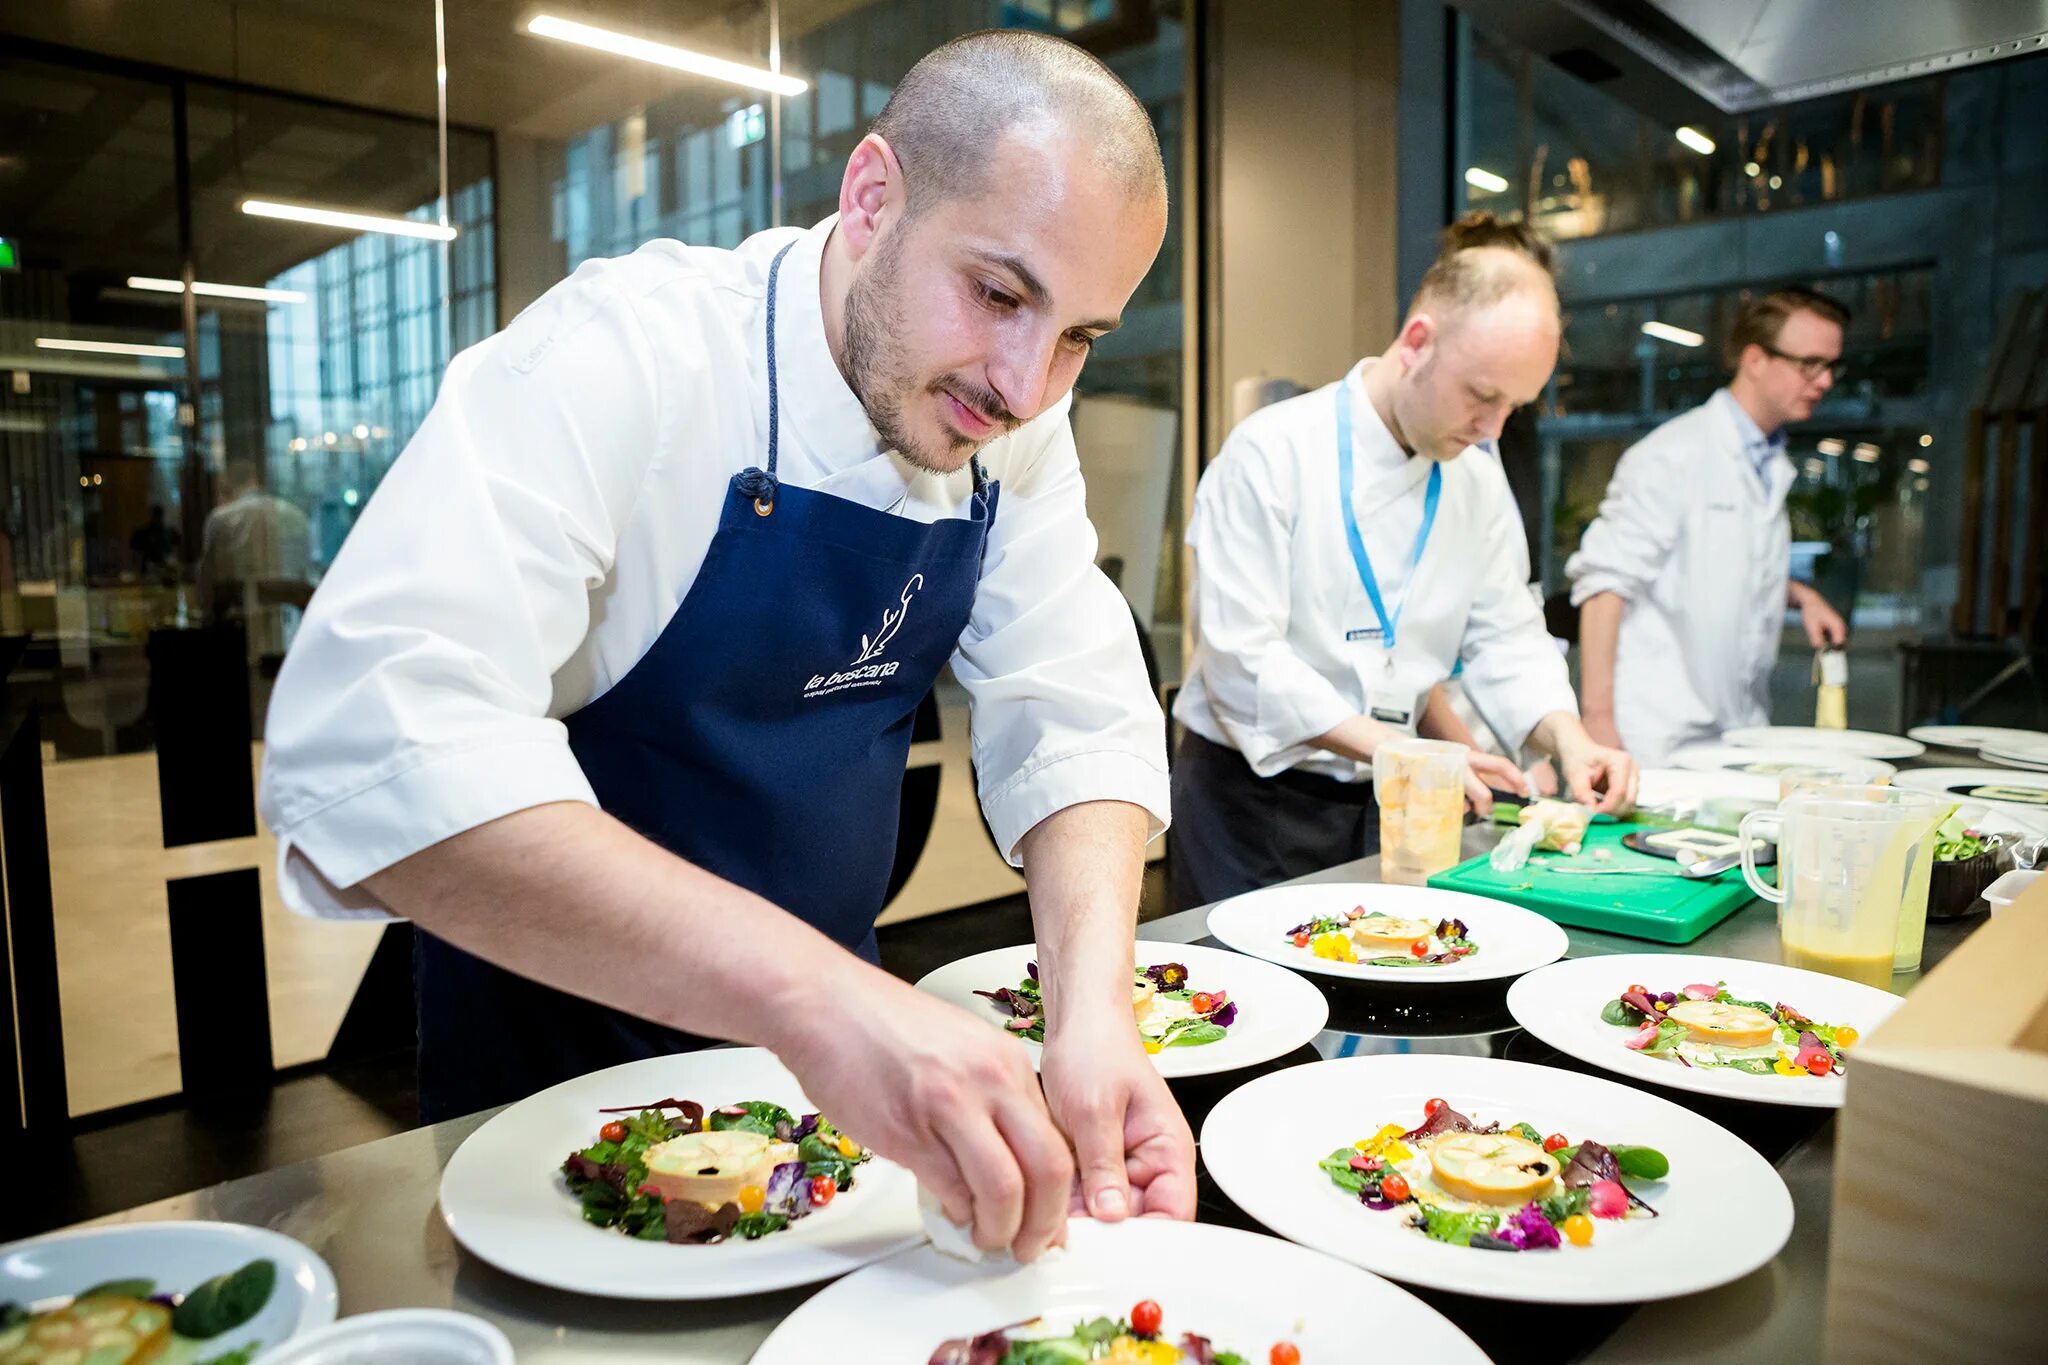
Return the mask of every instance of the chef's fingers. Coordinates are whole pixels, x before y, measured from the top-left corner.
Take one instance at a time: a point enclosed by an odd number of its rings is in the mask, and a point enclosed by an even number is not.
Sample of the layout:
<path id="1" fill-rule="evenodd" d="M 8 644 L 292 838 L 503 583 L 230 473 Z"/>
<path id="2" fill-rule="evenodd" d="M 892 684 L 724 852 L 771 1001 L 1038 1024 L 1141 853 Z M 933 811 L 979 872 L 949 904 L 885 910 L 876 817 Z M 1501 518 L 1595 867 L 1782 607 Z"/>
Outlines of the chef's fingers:
<path id="1" fill-rule="evenodd" d="M 935 1128 L 958 1165 L 972 1196 L 973 1243 L 985 1252 L 1011 1247 L 1017 1241 L 1025 1191 L 1025 1177 L 1005 1140 L 999 1132 L 987 1108 L 970 1103 L 940 1120 Z"/>
<path id="2" fill-rule="evenodd" d="M 1478 775 L 1468 768 L 1463 777 L 1466 802 L 1471 811 L 1482 820 L 1490 817 L 1493 805 L 1492 797 L 1485 784 Z"/>
<path id="3" fill-rule="evenodd" d="M 942 1137 L 933 1132 L 926 1137 L 914 1160 L 907 1160 L 919 1182 L 938 1199 L 948 1221 L 963 1227 L 970 1225 L 973 1219 L 973 1200 L 972 1191 Z"/>
<path id="4" fill-rule="evenodd" d="M 1529 795 L 1529 788 L 1525 775 L 1511 760 L 1498 755 L 1475 752 L 1468 757 L 1468 767 L 1492 787 L 1520 795 Z"/>
<path id="5" fill-rule="evenodd" d="M 1012 1248 L 1019 1261 L 1034 1259 L 1049 1246 L 1063 1240 L 1069 1195 L 1073 1186 L 1075 1169 L 1065 1143 L 1042 1102 L 1017 1101 L 997 1105 L 995 1123 L 1022 1171 L 1024 1182 L 1021 1220 Z"/>
<path id="6" fill-rule="evenodd" d="M 1066 1099 L 1060 1113 L 1071 1143 L 1088 1213 L 1107 1222 L 1126 1217 L 1131 1207 L 1131 1193 L 1126 1170 L 1125 1120 L 1128 1095 L 1113 1087 L 1092 1086 L 1080 1094 Z"/>

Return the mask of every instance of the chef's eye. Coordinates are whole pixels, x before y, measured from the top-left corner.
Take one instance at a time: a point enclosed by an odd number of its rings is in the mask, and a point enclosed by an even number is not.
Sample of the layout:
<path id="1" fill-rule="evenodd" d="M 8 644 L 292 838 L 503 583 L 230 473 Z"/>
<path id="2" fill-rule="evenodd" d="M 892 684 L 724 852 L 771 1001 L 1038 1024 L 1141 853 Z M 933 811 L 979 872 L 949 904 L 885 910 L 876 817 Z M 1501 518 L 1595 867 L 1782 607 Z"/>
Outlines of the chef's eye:
<path id="1" fill-rule="evenodd" d="M 997 311 L 1008 312 L 1016 309 L 1020 302 L 1016 297 L 1000 289 L 978 281 L 976 287 L 982 302 Z"/>
<path id="2" fill-rule="evenodd" d="M 1091 350 L 1097 338 L 1083 331 L 1073 330 L 1067 333 L 1065 338 L 1068 344 L 1085 354 Z"/>

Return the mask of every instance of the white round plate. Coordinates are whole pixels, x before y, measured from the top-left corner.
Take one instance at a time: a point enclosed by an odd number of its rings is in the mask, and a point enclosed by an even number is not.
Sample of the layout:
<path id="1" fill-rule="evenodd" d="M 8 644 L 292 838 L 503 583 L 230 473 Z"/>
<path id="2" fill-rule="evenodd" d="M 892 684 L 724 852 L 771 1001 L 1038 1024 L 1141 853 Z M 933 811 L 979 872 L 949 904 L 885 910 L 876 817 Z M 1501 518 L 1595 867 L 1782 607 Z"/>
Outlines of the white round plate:
<path id="1" fill-rule="evenodd" d="M 515 1355 L 507 1336 L 492 1323 L 470 1314 L 438 1309 L 395 1309 L 356 1315 L 297 1337 L 287 1345 L 262 1357 L 263 1365 L 379 1365 L 400 1360 L 407 1365 L 514 1365 Z"/>
<path id="2" fill-rule="evenodd" d="M 261 1311 L 241 1327 L 200 1343 L 194 1358 L 216 1356 L 254 1342 L 268 1350 L 298 1335 L 335 1321 L 338 1291 L 332 1271 L 321 1257 L 296 1240 L 267 1229 L 224 1222 L 178 1221 L 128 1223 L 57 1232 L 0 1246 L 0 1302 L 15 1302 L 32 1309 L 111 1280 L 140 1278 L 154 1281 L 159 1292 L 183 1294 L 212 1278 L 264 1257 L 277 1265 L 276 1287 Z"/>
<path id="3" fill-rule="evenodd" d="M 703 1245 L 642 1241 L 584 1222 L 559 1170 L 567 1154 L 592 1144 L 609 1108 L 677 1097 L 713 1108 L 745 1101 L 769 1101 L 801 1114 L 812 1110 L 793 1076 L 764 1048 L 717 1048 L 619 1065 L 559 1084 L 520 1101 L 484 1123 L 459 1147 L 443 1172 L 440 1209 L 453 1235 L 471 1253 L 501 1270 L 540 1284 L 591 1295 L 644 1300 L 717 1299 L 795 1286 L 835 1277 L 923 1239 L 910 1172 L 878 1157 L 861 1166 L 853 1188 L 789 1228 L 757 1240 Z"/>
<path id="4" fill-rule="evenodd" d="M 1638 808 L 1697 804 L 1714 798 L 1776 802 L 1780 796 L 1777 777 L 1722 770 L 1698 771 L 1675 768 L 1651 768 L 1640 770 L 1637 803 Z"/>
<path id="5" fill-rule="evenodd" d="M 2028 832 L 2048 832 L 2048 773 L 1985 766 L 1969 767 L 1908 769 L 1899 773 L 1894 783 L 1899 788 L 1951 797 L 1959 801 L 1986 805 L 2028 827 Z M 2039 793 L 2039 800 L 1978 797 L 1976 792 L 1999 787 L 2014 791 Z"/>
<path id="6" fill-rule="evenodd" d="M 1794 1211 L 1782 1178 L 1754 1149 L 1721 1127 L 1670 1101 L 1608 1080 L 1553 1068 L 1487 1058 L 1407 1053 L 1335 1059 L 1273 1072 L 1243 1085 L 1214 1107 L 1200 1133 L 1201 1158 L 1220 1187 L 1246 1213 L 1288 1238 L 1404 1282 L 1488 1298 L 1556 1304 L 1630 1303 L 1680 1296 L 1736 1280 L 1772 1259 L 1790 1236 Z M 1660 1217 L 1598 1222 L 1591 1246 L 1517 1253 L 1478 1250 L 1435 1241 L 1408 1224 L 1403 1211 L 1372 1211 L 1330 1181 L 1317 1162 L 1394 1122 L 1417 1125 L 1431 1096 L 1480 1122 L 1528 1123 L 1546 1134 L 1654 1147 L 1671 1161 L 1666 1181 L 1628 1183 Z"/>
<path id="7" fill-rule="evenodd" d="M 847 1358 L 847 1343 L 857 1343 L 860 1361 L 923 1362 L 943 1343 L 1042 1317 L 1053 1332 L 1094 1317 L 1126 1318 L 1135 1304 L 1150 1298 L 1163 1309 L 1162 1335 L 1173 1343 L 1190 1331 L 1253 1362 L 1265 1362 L 1274 1343 L 1292 1341 L 1306 1363 L 1365 1360 L 1361 1325 L 1368 1324 L 1372 1359 L 1484 1365 L 1485 1355 L 1447 1319 L 1403 1289 L 1317 1252 L 1269 1236 L 1207 1224 L 1140 1217 L 1111 1225 L 1078 1218 L 1069 1224 L 1067 1247 L 1026 1266 L 970 1265 L 924 1246 L 868 1267 L 820 1291 L 788 1315 L 753 1356 L 751 1365 L 805 1365 Z"/>
<path id="8" fill-rule="evenodd" d="M 1858 780 L 1868 781 L 1890 777 L 1898 770 L 1888 762 L 1851 753 L 1806 747 L 1780 746 L 1746 746 L 1724 743 L 1688 745 L 1671 754 L 1669 764 L 1680 769 L 1704 772 L 1730 772 L 1776 779 L 1785 768 L 1813 766 L 1834 768 Z"/>
<path id="9" fill-rule="evenodd" d="M 1492 898 L 1434 888 L 1359 882 L 1335 882 L 1270 888 L 1231 898 L 1213 907 L 1208 918 L 1208 933 L 1233 949 L 1301 971 L 1362 981 L 1427 985 L 1494 980 L 1516 976 L 1562 957 L 1569 946 L 1565 930 L 1532 911 Z M 1317 917 L 1339 916 L 1356 906 L 1397 917 L 1423 920 L 1462 919 L 1478 951 L 1457 962 L 1414 968 L 1375 967 L 1315 957 L 1309 949 L 1294 947 L 1286 931 Z"/>
<path id="10" fill-rule="evenodd" d="M 2035 737 L 1985 743 L 1980 750 L 1981 756 L 2006 764 L 2027 767 L 2048 765 L 2048 738 Z"/>
<path id="11" fill-rule="evenodd" d="M 1993 750 L 1983 750 L 1978 755 L 1979 759 L 1985 762 L 2029 771 L 2048 772 L 2048 761 L 2019 757 Z"/>
<path id="12" fill-rule="evenodd" d="M 1824 751 L 1830 754 L 1845 754 L 1875 759 L 1908 759 L 1918 757 L 1925 752 L 1925 745 L 1914 739 L 1876 732 L 1796 726 L 1760 726 L 1727 731 L 1722 737 L 1722 743 L 1749 748 L 1771 748 L 1788 747 Z"/>
<path id="13" fill-rule="evenodd" d="M 1756 1076 L 1723 1067 L 1692 1067 L 1629 1050 L 1622 1044 L 1634 1030 L 1602 1021 L 1600 1010 L 1632 983 L 1658 991 L 1677 991 L 1687 984 L 1724 982 L 1737 998 L 1788 1004 L 1809 1018 L 1831 1025 L 1850 1025 L 1865 1039 L 1904 1001 L 1884 990 L 1819 973 L 1778 965 L 1736 959 L 1655 953 L 1590 957 L 1561 962 L 1519 979 L 1508 992 L 1507 1004 L 1516 1021 L 1537 1038 L 1571 1057 L 1636 1081 L 1739 1100 L 1798 1107 L 1839 1108 L 1843 1103 L 1844 1077 Z M 1856 1069 L 1854 1048 L 1845 1055 L 1849 1071 Z"/>
<path id="14" fill-rule="evenodd" d="M 2048 735 L 2038 731 L 1974 725 L 1923 725 L 1907 730 L 1908 737 L 1930 746 L 1973 752 L 1981 751 L 1987 747 L 2020 744 L 2048 743 Z"/>
<path id="15" fill-rule="evenodd" d="M 1175 962 L 1188 967 L 1190 988 L 1197 991 L 1224 990 L 1240 1009 L 1224 1038 L 1208 1044 L 1165 1048 L 1151 1057 L 1162 1076 L 1181 1077 L 1212 1074 L 1264 1063 L 1309 1043 L 1327 1024 L 1328 1002 L 1315 986 L 1299 976 L 1237 953 L 1189 944 L 1142 940 L 1135 943 L 1135 962 L 1140 969 Z M 953 1003 L 999 1028 L 1010 1012 L 973 992 L 1015 986 L 1026 977 L 1026 964 L 1037 959 L 1036 945 L 1026 944 L 979 953 L 938 968 L 916 983 L 918 988 Z M 1019 1045 L 1029 1049 L 1034 1070 L 1042 1056 L 1041 1044 L 1020 1038 Z"/>

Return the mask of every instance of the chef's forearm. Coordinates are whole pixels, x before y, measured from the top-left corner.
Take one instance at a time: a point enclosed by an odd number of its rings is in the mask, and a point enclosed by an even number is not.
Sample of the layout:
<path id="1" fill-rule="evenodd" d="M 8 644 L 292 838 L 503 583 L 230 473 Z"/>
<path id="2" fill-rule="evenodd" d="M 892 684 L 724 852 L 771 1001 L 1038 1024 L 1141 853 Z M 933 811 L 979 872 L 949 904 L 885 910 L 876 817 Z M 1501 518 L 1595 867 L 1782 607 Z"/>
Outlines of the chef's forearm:
<path id="1" fill-rule="evenodd" d="M 777 1046 L 800 1000 L 831 999 L 830 981 L 843 972 L 874 970 L 818 932 L 763 898 L 675 856 L 594 807 L 566 802 L 527 808 L 435 844 L 366 879 L 366 885 L 384 904 L 434 935 L 521 976 L 677 1029 L 742 1042 Z"/>
<path id="2" fill-rule="evenodd" d="M 1102 1009 L 1129 1011 L 1133 963 L 1133 943 L 1149 817 L 1142 807 L 1119 801 L 1093 801 L 1066 807 L 1045 818 L 1024 835 L 1019 850 L 1028 887 L 1049 1034 L 1059 1030 L 1063 1022 Z"/>
<path id="3" fill-rule="evenodd" d="M 1589 718 L 1612 719 L 1614 704 L 1614 678 L 1619 628 L 1627 603 L 1618 593 L 1601 592 L 1582 603 L 1580 620 L 1581 714 Z"/>
<path id="4" fill-rule="evenodd" d="M 1451 703 L 1444 688 L 1440 684 L 1429 689 L 1426 703 L 1418 724 L 1418 736 L 1463 744 L 1470 748 L 1478 747 L 1475 737 Z"/>
<path id="5" fill-rule="evenodd" d="M 1370 762 L 1377 747 L 1397 732 L 1363 714 L 1347 719 L 1327 732 L 1308 741 L 1312 745 L 1357 762 Z"/>
<path id="6" fill-rule="evenodd" d="M 1532 748 L 1561 760 L 1568 758 L 1574 750 L 1582 750 L 1595 744 L 1579 715 L 1560 709 L 1545 715 L 1530 732 L 1527 743 Z"/>

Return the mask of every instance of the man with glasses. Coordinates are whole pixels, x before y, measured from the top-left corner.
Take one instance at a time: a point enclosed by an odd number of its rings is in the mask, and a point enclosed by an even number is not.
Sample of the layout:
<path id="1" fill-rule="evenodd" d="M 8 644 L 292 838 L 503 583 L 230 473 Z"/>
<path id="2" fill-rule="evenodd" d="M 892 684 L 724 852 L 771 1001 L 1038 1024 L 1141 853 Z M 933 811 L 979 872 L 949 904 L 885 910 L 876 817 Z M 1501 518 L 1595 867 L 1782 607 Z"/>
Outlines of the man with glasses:
<path id="1" fill-rule="evenodd" d="M 1798 609 L 1813 648 L 1842 644 L 1847 628 L 1842 616 L 1810 585 L 1789 579 L 1789 523 L 1784 500 L 1796 473 L 1785 451 L 1787 424 L 1807 420 L 1837 378 L 1849 310 L 1813 290 L 1786 288 L 1747 300 L 1739 311 L 1724 352 L 1733 377 L 1704 404 L 1667 422 L 1623 454 L 1594 522 L 1566 567 L 1581 618 L 1582 712 L 1587 729 L 1602 743 L 1625 747 L 1646 765 L 1659 765 L 1679 746 L 1769 721 L 1769 688 L 1786 604 Z"/>

